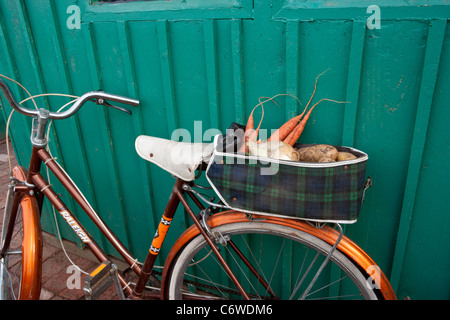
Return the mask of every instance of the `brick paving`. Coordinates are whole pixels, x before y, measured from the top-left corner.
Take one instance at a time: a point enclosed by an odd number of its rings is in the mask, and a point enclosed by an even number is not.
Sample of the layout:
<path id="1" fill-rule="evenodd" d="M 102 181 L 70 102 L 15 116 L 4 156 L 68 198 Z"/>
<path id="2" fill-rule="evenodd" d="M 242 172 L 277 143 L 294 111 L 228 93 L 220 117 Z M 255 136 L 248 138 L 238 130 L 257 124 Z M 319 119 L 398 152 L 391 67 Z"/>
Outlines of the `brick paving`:
<path id="1" fill-rule="evenodd" d="M 45 233 L 44 232 L 43 261 L 41 300 L 77 300 L 84 299 L 83 290 L 83 282 L 86 275 L 80 273 L 81 277 L 79 282 L 74 279 L 75 272 L 69 268 L 71 265 L 55 236 Z M 86 272 L 92 272 L 99 264 L 88 250 L 82 250 L 74 243 L 65 240 L 63 243 L 67 253 L 73 262 Z M 5 140 L 0 141 L 0 224 L 3 224 L 3 215 L 7 186 L 9 182 L 9 165 Z M 103 293 L 98 300 L 105 300 L 118 299 L 113 285 Z M 11 144 L 10 143 L 12 167 L 17 164 Z M 119 267 L 121 270 L 120 261 L 114 261 Z M 79 288 L 76 287 L 80 284 Z"/>

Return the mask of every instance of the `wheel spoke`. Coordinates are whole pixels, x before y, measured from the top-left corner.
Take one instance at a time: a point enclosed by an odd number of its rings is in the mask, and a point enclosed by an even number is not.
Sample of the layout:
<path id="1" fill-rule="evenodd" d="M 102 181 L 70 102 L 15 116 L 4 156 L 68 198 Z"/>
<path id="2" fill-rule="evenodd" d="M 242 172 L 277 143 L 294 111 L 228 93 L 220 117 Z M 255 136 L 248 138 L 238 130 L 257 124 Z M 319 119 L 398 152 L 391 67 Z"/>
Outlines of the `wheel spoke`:
<path id="1" fill-rule="evenodd" d="M 215 234 L 221 234 L 227 239 L 228 243 L 224 245 L 218 245 L 226 262 L 251 299 L 294 299 L 298 298 L 327 299 L 363 297 L 373 299 L 377 298 L 376 294 L 365 285 L 367 275 L 353 262 L 332 246 L 308 233 L 285 226 L 251 222 L 241 222 L 221 225 L 212 229 Z M 177 256 L 177 260 L 172 266 L 172 276 L 169 283 L 169 298 L 181 299 L 183 291 L 179 287 L 186 287 L 186 282 L 192 286 L 199 286 L 198 294 L 205 294 L 207 299 L 210 291 L 213 297 L 221 297 L 227 299 L 236 299 L 240 297 L 239 292 L 232 286 L 226 284 L 230 282 L 219 261 L 211 254 L 204 239 L 200 235 L 190 241 Z M 331 262 L 340 268 L 341 272 L 331 272 Z M 330 287 L 337 288 L 330 294 Z"/>
<path id="2" fill-rule="evenodd" d="M 293 292 L 290 297 L 290 299 L 291 301 L 296 294 L 302 284 L 306 278 L 316 261 L 319 256 L 320 253 L 316 253 L 315 257 L 314 258 L 305 272 L 302 277 L 302 278 L 298 284 L 295 288 Z"/>

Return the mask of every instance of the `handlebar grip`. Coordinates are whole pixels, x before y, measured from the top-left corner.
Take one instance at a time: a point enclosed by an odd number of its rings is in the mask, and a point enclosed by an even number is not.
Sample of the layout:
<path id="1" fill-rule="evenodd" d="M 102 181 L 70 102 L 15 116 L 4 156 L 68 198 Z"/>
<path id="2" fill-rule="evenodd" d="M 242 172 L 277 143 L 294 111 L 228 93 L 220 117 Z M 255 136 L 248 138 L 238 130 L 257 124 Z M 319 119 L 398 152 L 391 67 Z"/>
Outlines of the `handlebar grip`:
<path id="1" fill-rule="evenodd" d="M 99 99 L 113 101 L 126 104 L 135 106 L 139 105 L 139 100 L 134 99 L 112 94 L 106 93 L 102 91 L 93 91 L 85 94 L 78 99 L 69 109 L 65 111 L 60 113 L 56 113 L 50 112 L 49 118 L 54 119 L 64 119 L 69 117 L 73 115 L 86 101 L 94 99 L 101 100 Z"/>
<path id="2" fill-rule="evenodd" d="M 139 104 L 139 100 L 134 99 L 126 97 L 113 94 L 110 94 L 99 91 L 100 92 L 97 92 L 100 96 L 96 98 L 101 99 L 108 100 L 126 104 L 136 106 L 140 105 Z"/>

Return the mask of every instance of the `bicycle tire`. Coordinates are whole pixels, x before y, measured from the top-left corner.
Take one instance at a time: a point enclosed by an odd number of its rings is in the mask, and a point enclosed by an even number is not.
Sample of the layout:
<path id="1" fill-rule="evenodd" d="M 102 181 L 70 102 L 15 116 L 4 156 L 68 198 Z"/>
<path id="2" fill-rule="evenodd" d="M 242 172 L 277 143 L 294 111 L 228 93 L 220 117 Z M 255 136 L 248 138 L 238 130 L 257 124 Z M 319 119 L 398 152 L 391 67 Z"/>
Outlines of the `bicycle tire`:
<path id="1" fill-rule="evenodd" d="M 13 237 L 2 261 L 5 265 L 5 271 L 7 269 L 6 284 L 1 284 L 8 286 L 7 295 L 7 299 L 18 300 L 38 300 L 40 296 L 42 277 L 42 236 L 40 220 L 39 207 L 36 198 L 30 195 L 26 195 L 22 197 L 19 205 L 13 231 Z M 24 169 L 19 169 L 15 168 L 13 172 L 15 177 L 20 180 L 25 180 Z M 6 232 L 7 222 L 2 225 L 2 233 Z"/>
<path id="2" fill-rule="evenodd" d="M 244 267 L 242 262 L 236 263 L 236 255 L 221 244 L 216 244 L 226 256 L 235 258 L 228 258 L 228 263 L 252 299 L 289 299 L 302 297 L 301 293 L 309 284 L 301 282 L 300 290 L 295 289 L 304 275 L 294 272 L 301 265 L 305 266 L 301 259 L 297 259 L 297 255 L 300 250 L 308 251 L 312 250 L 324 259 L 333 246 L 310 231 L 297 229 L 287 225 L 275 224 L 265 221 L 242 221 L 227 223 L 210 228 L 211 233 L 231 238 L 235 242 L 238 236 L 241 248 L 248 250 L 250 246 L 240 239 L 247 237 L 250 243 L 254 237 L 271 237 L 268 241 L 254 247 L 259 250 L 259 254 L 248 255 L 248 260 L 253 264 L 259 260 L 263 263 L 254 267 L 262 271 L 263 278 L 268 283 L 275 296 L 270 296 L 267 289 Z M 214 266 L 214 254 L 207 250 L 203 253 L 204 248 L 208 248 L 205 240 L 201 235 L 197 235 L 179 249 L 169 266 L 166 277 L 167 283 L 164 293 L 168 299 L 197 298 L 211 298 L 240 299 L 239 295 L 227 277 L 221 275 L 221 268 Z M 313 286 L 306 298 L 313 298 L 322 299 L 332 292 L 345 294 L 346 298 L 355 297 L 374 300 L 385 298 L 382 291 L 371 280 L 371 275 L 356 261 L 350 256 L 337 249 L 318 280 L 321 287 Z M 206 272 L 207 268 L 211 271 L 206 280 L 199 280 L 201 274 Z M 264 252 L 269 253 L 269 259 L 264 259 L 260 254 Z M 339 282 L 330 279 L 331 274 L 337 275 Z M 222 279 L 227 284 L 217 284 L 218 277 Z M 279 251 L 275 251 L 278 242 L 283 244 Z M 287 254 L 283 254 L 283 248 L 292 248 Z M 271 269 L 278 272 L 276 274 L 265 271 Z M 268 267 L 263 264 L 269 264 L 272 258 L 274 263 Z M 244 275 L 236 273 L 241 270 L 246 270 Z M 197 273 L 195 280 L 190 274 Z M 312 277 L 315 271 L 304 278 Z M 315 266 L 320 266 L 322 262 L 317 262 Z M 279 280 L 277 284 L 273 283 L 274 279 Z M 332 298 L 338 298 L 333 293 Z M 317 259 L 314 253 L 313 258 Z"/>

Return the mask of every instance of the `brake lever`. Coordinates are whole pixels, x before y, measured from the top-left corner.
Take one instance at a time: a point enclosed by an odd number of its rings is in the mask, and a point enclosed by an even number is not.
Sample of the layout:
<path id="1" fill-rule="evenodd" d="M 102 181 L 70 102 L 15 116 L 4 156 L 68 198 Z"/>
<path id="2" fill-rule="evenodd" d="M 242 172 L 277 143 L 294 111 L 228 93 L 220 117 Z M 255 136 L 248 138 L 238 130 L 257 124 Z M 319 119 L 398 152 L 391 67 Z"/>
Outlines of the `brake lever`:
<path id="1" fill-rule="evenodd" d="M 94 102 L 98 105 L 102 105 L 116 109 L 120 111 L 122 111 L 130 115 L 132 115 L 132 111 L 125 108 L 120 107 L 112 105 L 104 99 L 99 98 L 94 100 Z"/>

